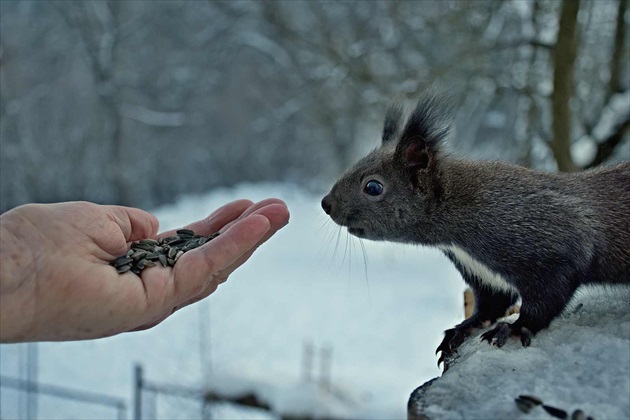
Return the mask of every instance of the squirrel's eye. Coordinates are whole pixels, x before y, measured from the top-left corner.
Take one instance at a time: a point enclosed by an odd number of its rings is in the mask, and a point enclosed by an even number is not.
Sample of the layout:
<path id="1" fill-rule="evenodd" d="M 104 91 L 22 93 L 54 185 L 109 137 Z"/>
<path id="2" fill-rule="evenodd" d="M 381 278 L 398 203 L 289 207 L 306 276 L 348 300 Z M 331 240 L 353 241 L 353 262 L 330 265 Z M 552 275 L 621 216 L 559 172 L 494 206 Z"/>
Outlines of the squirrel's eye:
<path id="1" fill-rule="evenodd" d="M 383 185 L 379 182 L 375 180 L 371 180 L 366 183 L 364 190 L 368 195 L 375 196 L 382 194 L 383 190 Z"/>

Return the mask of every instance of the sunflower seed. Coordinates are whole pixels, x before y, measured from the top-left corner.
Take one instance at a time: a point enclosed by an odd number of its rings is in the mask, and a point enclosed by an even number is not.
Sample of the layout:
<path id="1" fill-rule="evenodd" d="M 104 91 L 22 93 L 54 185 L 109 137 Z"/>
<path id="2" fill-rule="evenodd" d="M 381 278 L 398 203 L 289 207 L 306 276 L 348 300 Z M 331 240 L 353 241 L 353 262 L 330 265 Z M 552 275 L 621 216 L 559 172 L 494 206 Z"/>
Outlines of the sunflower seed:
<path id="1" fill-rule="evenodd" d="M 167 265 L 167 257 L 165 255 L 161 254 L 159 256 L 159 260 L 163 267 L 166 267 Z"/>
<path id="2" fill-rule="evenodd" d="M 148 254 L 148 252 L 143 250 L 137 250 L 131 257 L 132 259 L 136 261 L 144 257 Z"/>
<path id="3" fill-rule="evenodd" d="M 534 406 L 529 402 L 518 398 L 514 400 L 516 401 L 515 402 L 520 411 L 524 413 L 529 413 L 532 409 Z"/>
<path id="4" fill-rule="evenodd" d="M 186 229 L 180 229 L 175 232 L 181 236 L 181 235 L 185 235 L 194 236 L 194 232 L 192 230 Z"/>
<path id="5" fill-rule="evenodd" d="M 568 417 L 568 413 L 565 411 L 561 409 L 557 408 L 551 406 L 543 405 L 543 409 L 548 413 L 556 418 L 565 419 Z"/>
<path id="6" fill-rule="evenodd" d="M 168 252 L 168 258 L 174 258 L 178 251 L 178 249 L 176 248 L 170 248 Z"/>
<path id="7" fill-rule="evenodd" d="M 118 267 L 117 268 L 117 272 L 120 274 L 124 273 L 130 270 L 133 267 L 129 264 Z"/>
<path id="8" fill-rule="evenodd" d="M 141 260 L 137 262 L 135 267 L 140 270 L 144 269 L 147 260 Z"/>
<path id="9" fill-rule="evenodd" d="M 177 262 L 180 257 L 184 254 L 184 251 L 179 250 L 176 254 L 174 258 L 174 261 Z"/>
<path id="10" fill-rule="evenodd" d="M 148 260 L 144 260 L 143 259 L 145 268 L 149 267 L 153 267 L 157 265 L 156 264 L 154 261 Z"/>
<path id="11" fill-rule="evenodd" d="M 574 411 L 571 416 L 571 420 L 586 420 L 587 418 L 585 412 L 580 409 L 578 409 Z"/>
<path id="12" fill-rule="evenodd" d="M 131 246 L 132 249 L 139 249 L 147 251 L 152 251 L 153 249 L 153 247 L 144 243 L 134 242 Z"/>
<path id="13" fill-rule="evenodd" d="M 196 242 L 191 242 L 193 243 L 188 243 L 183 249 L 184 251 L 188 251 L 196 248 L 200 246 L 200 244 Z"/>
<path id="14" fill-rule="evenodd" d="M 537 405 L 541 405 L 543 403 L 541 399 L 535 396 L 529 395 L 519 395 L 518 399 L 525 400 L 531 403 L 535 406 Z"/>
<path id="15" fill-rule="evenodd" d="M 187 242 L 186 239 L 182 238 L 178 238 L 177 240 L 174 240 L 168 243 L 168 244 L 170 247 L 177 246 L 181 244 L 185 244 Z"/>
<path id="16" fill-rule="evenodd" d="M 132 263 L 133 259 L 123 256 L 124 257 L 120 257 L 113 262 L 114 267 L 118 268 L 119 267 Z"/>
<path id="17" fill-rule="evenodd" d="M 526 395 L 521 395 L 515 399 L 515 403 L 520 410 L 525 413 L 529 413 L 534 407 L 542 404 L 542 401 L 538 398 L 534 396 Z"/>

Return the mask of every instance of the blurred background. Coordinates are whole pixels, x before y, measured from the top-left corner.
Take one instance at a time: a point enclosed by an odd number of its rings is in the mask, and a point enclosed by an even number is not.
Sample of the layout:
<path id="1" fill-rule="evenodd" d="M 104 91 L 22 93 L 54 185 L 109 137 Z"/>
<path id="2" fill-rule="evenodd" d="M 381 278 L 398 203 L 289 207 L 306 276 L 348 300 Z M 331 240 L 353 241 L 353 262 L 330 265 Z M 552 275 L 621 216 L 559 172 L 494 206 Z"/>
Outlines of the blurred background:
<path id="1" fill-rule="evenodd" d="M 122 403 L 121 417 L 132 417 L 133 363 L 138 362 L 164 382 L 235 396 L 243 387 L 259 395 L 275 388 L 270 416 L 402 418 L 408 392 L 437 374 L 433 352 L 444 329 L 461 320 L 463 282 L 442 256 L 432 251 L 364 243 L 370 263 L 362 258 L 359 245 L 327 223 L 317 206 L 323 192 L 359 157 L 378 144 L 387 101 L 397 94 L 417 95 L 431 85 L 447 91 L 455 105 L 455 129 L 448 145 L 455 153 L 478 158 L 507 160 L 534 168 L 573 171 L 630 159 L 630 56 L 628 0 L 352 1 L 1 1 L 0 6 L 0 212 L 28 202 L 79 200 L 135 206 L 156 212 L 164 228 L 175 227 L 201 217 L 231 198 L 279 196 L 290 204 L 293 223 L 215 297 L 148 332 L 85 343 L 0 346 L 2 418 L 111 418 Z M 116 396 L 112 412 L 73 411 L 57 401 L 47 408 L 30 386 L 41 380 Z M 181 418 L 210 417 L 244 418 L 252 413 L 233 410 L 227 401 L 225 411 L 175 411 Z M 315 353 L 324 359 L 317 382 L 306 373 Z M 173 418 L 173 411 L 162 411 L 153 399 L 153 417 Z M 337 374 L 337 383 L 326 372 L 327 362 Z M 334 364 L 324 356 L 334 348 Z"/>
<path id="2" fill-rule="evenodd" d="M 178 196 L 247 181 L 287 181 L 322 190 L 363 152 L 377 143 L 387 100 L 399 92 L 414 94 L 433 84 L 449 90 L 457 108 L 457 130 L 451 141 L 453 149 L 477 157 L 506 159 L 533 167 L 568 170 L 596 165 L 628 152 L 628 43 L 627 0 L 555 1 L 355 1 L 351 2 L 175 1 L 65 1 L 61 2 L 1 1 L 0 81 L 1 211 L 23 203 L 79 199 L 146 207 L 174 201 Z"/>

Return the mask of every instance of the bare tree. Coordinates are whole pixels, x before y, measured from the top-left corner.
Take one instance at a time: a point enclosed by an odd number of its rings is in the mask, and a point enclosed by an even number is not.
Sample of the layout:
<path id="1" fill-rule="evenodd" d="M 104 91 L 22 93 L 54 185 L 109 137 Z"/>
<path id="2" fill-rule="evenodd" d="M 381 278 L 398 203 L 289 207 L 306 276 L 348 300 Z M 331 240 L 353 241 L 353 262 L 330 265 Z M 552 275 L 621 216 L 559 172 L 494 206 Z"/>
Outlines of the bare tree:
<path id="1" fill-rule="evenodd" d="M 25 202 L 76 199 L 150 206 L 174 199 L 177 195 L 245 181 L 289 180 L 311 186 L 321 185 L 345 170 L 370 144 L 377 142 L 386 101 L 398 93 L 413 95 L 434 84 L 451 92 L 458 110 L 453 146 L 466 154 L 517 161 L 532 166 L 572 170 L 617 160 L 628 143 L 628 65 L 627 0 L 513 2 L 504 0 L 399 2 L 395 1 L 317 2 L 189 1 L 147 2 L 90 1 L 0 2 L 0 84 L 1 209 Z M 593 149 L 593 156 L 575 160 L 576 141 Z"/>
<path id="2" fill-rule="evenodd" d="M 553 120 L 552 127 L 553 135 L 550 146 L 560 171 L 573 171 L 577 169 L 571 157 L 570 148 L 572 138 L 571 133 L 572 128 L 570 102 L 572 98 L 574 81 L 574 66 L 577 53 L 578 34 L 577 25 L 577 18 L 580 4 L 580 0 L 563 0 L 560 15 L 557 39 L 553 52 L 553 83 L 552 104 Z"/>

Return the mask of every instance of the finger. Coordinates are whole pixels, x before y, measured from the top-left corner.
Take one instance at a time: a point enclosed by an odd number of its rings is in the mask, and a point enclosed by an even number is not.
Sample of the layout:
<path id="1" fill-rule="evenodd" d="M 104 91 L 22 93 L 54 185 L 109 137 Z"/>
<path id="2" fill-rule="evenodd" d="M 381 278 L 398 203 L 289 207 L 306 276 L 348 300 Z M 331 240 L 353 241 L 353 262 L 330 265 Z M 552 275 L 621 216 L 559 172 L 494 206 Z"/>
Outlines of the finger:
<path id="1" fill-rule="evenodd" d="M 250 215 L 255 213 L 262 208 L 272 204 L 278 204 L 284 206 L 286 209 L 286 204 L 282 200 L 275 198 L 270 198 L 258 202 L 252 205 L 243 212 L 237 219 L 230 223 L 226 224 L 223 230 L 227 229 L 233 224 L 237 221 L 242 219 Z"/>
<path id="2" fill-rule="evenodd" d="M 206 236 L 218 231 L 226 225 L 236 219 L 254 203 L 250 200 L 236 200 L 221 207 L 204 219 L 187 225 L 184 228 L 192 230 L 197 234 Z M 159 234 L 160 237 L 166 237 L 174 235 L 179 228 Z"/>
<path id="3" fill-rule="evenodd" d="M 259 246 L 265 242 L 279 230 L 287 224 L 290 216 L 287 208 L 284 204 L 274 204 L 266 206 L 257 210 L 254 214 L 263 215 L 270 221 L 270 229 L 261 239 L 256 245 L 240 257 L 228 267 L 220 272 L 207 286 L 205 290 L 177 307 L 177 310 L 203 299 L 211 294 L 217 289 L 219 284 L 223 283 L 227 279 L 229 275 L 248 260 Z"/>
<path id="4" fill-rule="evenodd" d="M 157 233 L 159 227 L 159 223 L 156 217 L 150 213 L 140 209 L 130 207 L 118 206 L 106 206 L 109 210 L 114 220 L 119 226 L 124 235 L 127 242 L 135 241 L 140 239 L 152 237 Z"/>
<path id="5" fill-rule="evenodd" d="M 228 267 L 220 273 L 220 278 L 222 283 L 228 276 L 241 265 L 247 261 L 256 250 L 256 249 L 270 238 L 279 230 L 288 224 L 290 216 L 289 210 L 284 204 L 272 204 L 259 209 L 254 212 L 253 214 L 265 216 L 270 222 L 270 229 L 252 249 L 247 252 Z"/>
<path id="6" fill-rule="evenodd" d="M 236 223 L 224 233 L 201 247 L 185 253 L 180 259 L 180 263 L 174 266 L 175 299 L 177 304 L 184 302 L 202 293 L 206 288 L 214 275 L 232 264 L 259 242 L 270 229 L 270 221 L 262 215 L 252 215 Z"/>

